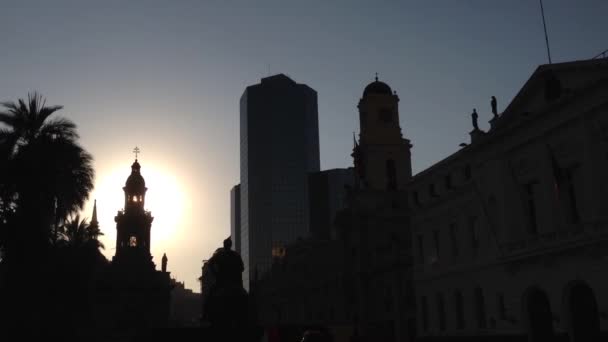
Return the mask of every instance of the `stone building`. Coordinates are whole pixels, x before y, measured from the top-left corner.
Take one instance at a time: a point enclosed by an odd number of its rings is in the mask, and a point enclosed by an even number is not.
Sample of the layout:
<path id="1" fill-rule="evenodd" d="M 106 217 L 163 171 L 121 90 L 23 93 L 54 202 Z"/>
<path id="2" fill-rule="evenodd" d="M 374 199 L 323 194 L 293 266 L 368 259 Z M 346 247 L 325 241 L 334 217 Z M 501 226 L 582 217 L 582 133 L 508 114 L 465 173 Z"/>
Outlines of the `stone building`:
<path id="1" fill-rule="evenodd" d="M 419 336 L 428 341 L 470 336 L 503 336 L 532 341 L 549 341 L 558 334 L 571 341 L 595 341 L 600 331 L 608 331 L 608 278 L 605 274 L 608 252 L 608 180 L 608 59 L 597 59 L 539 66 L 505 110 L 500 114 L 495 106 L 489 115 L 491 128 L 486 132 L 481 131 L 475 121 L 470 143 L 452 155 L 414 176 L 408 187 L 415 268 L 414 273 Z"/>

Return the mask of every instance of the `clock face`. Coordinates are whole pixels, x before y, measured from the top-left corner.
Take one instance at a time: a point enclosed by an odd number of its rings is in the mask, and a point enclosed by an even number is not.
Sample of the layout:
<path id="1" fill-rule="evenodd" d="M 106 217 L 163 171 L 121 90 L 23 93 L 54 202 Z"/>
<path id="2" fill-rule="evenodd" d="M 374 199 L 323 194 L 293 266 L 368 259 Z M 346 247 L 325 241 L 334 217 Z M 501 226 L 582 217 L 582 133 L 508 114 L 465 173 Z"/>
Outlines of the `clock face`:
<path id="1" fill-rule="evenodd" d="M 379 121 L 383 122 L 384 123 L 391 123 L 392 121 L 392 113 L 390 110 L 386 109 L 382 109 L 379 113 Z"/>

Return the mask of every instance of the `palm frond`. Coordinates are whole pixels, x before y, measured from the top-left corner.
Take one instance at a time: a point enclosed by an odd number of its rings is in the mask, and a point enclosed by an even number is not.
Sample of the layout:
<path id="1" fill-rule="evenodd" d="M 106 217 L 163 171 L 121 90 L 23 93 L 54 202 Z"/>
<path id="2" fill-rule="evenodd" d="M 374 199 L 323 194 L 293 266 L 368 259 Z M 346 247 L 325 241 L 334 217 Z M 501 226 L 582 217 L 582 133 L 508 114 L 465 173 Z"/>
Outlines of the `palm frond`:
<path id="1" fill-rule="evenodd" d="M 55 138 L 61 137 L 65 139 L 74 140 L 80 138 L 76 131 L 76 125 L 70 120 L 63 118 L 58 118 L 50 120 L 40 127 L 38 135 L 46 135 Z"/>

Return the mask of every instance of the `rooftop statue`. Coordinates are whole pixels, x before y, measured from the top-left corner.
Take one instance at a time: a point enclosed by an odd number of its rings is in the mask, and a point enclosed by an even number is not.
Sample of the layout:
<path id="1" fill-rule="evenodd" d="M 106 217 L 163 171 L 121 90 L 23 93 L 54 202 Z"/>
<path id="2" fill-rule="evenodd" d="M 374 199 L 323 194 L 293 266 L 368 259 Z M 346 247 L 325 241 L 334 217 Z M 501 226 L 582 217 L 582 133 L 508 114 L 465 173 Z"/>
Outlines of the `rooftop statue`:
<path id="1" fill-rule="evenodd" d="M 471 114 L 472 118 L 472 123 L 475 131 L 477 131 L 479 130 L 478 123 L 478 115 L 475 108 L 474 110 L 473 108 L 473 113 Z"/>

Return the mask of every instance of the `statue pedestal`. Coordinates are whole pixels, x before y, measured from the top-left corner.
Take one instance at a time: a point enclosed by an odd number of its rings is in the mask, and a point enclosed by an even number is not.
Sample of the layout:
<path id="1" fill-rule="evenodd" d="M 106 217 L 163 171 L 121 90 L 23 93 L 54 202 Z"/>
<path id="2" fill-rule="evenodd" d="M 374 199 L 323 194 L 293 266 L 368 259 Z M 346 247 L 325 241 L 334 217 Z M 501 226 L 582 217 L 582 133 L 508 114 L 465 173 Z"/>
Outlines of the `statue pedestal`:
<path id="1" fill-rule="evenodd" d="M 476 142 L 478 140 L 485 135 L 485 132 L 479 129 L 475 129 L 469 133 L 471 139 L 470 143 L 472 144 Z"/>
<path id="2" fill-rule="evenodd" d="M 499 120 L 500 117 L 498 116 L 493 117 L 489 122 L 491 127 L 491 129 L 495 129 L 497 127 Z"/>

